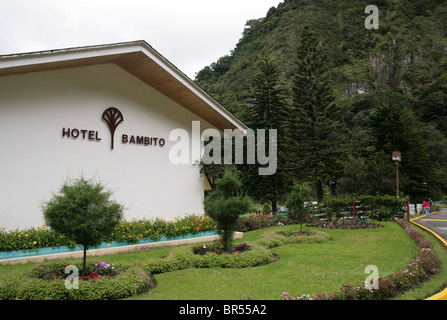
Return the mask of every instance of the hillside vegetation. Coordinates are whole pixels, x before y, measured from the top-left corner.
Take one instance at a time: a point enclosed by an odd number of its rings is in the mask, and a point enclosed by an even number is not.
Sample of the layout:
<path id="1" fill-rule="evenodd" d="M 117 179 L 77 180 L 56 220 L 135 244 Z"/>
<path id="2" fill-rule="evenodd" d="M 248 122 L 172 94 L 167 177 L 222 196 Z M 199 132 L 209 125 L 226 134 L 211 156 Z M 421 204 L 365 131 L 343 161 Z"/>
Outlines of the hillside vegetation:
<path id="1" fill-rule="evenodd" d="M 230 55 L 224 56 L 198 72 L 195 81 L 225 107 L 250 126 L 257 125 L 252 121 L 253 87 L 254 76 L 260 72 L 260 64 L 266 56 L 270 57 L 278 68 L 279 81 L 277 85 L 287 93 L 285 99 L 291 111 L 297 108 L 296 87 L 299 61 L 304 58 L 298 55 L 303 38 L 303 30 L 307 25 L 318 41 L 318 46 L 324 53 L 324 67 L 338 112 L 337 117 L 338 124 L 331 134 L 321 139 L 329 140 L 333 149 L 340 151 L 337 155 L 338 170 L 333 169 L 321 179 L 326 189 L 338 194 L 396 194 L 395 167 L 391 157 L 391 151 L 402 151 L 401 174 L 401 192 L 416 201 L 429 197 L 439 200 L 447 191 L 447 2 L 440 0 L 380 0 L 373 3 L 379 10 L 379 29 L 365 29 L 365 20 L 369 14 L 364 11 L 371 1 L 285 0 L 276 7 L 272 7 L 263 18 L 248 20 L 238 43 Z M 279 194 L 286 194 L 294 183 L 315 183 L 307 172 L 306 164 L 295 158 L 301 169 L 289 171 L 290 164 L 278 165 L 277 175 L 287 176 L 285 182 L 278 185 Z M 304 121 L 302 117 L 292 117 L 283 127 L 292 130 L 294 121 Z M 305 145 L 306 141 L 301 141 L 291 149 L 282 149 L 286 155 Z M 268 196 L 264 196 L 264 200 L 271 201 Z"/>

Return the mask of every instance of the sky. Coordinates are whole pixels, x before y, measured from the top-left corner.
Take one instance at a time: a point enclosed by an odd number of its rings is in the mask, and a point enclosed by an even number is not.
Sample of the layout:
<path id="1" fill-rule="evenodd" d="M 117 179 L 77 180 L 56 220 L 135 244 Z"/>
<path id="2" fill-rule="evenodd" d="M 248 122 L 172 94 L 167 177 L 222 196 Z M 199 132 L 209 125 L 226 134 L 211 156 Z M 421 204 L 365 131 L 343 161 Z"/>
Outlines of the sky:
<path id="1" fill-rule="evenodd" d="M 222 56 L 230 54 L 241 37 L 247 20 L 265 17 L 270 7 L 277 7 L 282 0 L 188 0 L 73 0 L 0 0 L 0 55 L 77 47 L 140 40 L 144 40 L 191 79 L 195 79 L 195 74 L 203 68 L 218 60 Z"/>

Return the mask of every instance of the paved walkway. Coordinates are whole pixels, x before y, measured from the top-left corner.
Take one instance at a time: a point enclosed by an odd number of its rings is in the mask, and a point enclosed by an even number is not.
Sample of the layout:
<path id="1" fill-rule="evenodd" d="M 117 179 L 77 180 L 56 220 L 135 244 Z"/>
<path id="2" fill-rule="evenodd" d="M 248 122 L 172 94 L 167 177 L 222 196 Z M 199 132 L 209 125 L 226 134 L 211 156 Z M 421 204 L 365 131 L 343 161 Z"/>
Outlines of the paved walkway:
<path id="1" fill-rule="evenodd" d="M 426 228 L 431 230 L 435 233 L 441 238 L 445 241 L 447 241 L 447 208 L 443 208 L 440 212 L 436 212 L 431 214 L 429 218 L 422 217 L 416 220 L 414 220 L 414 222 Z"/>

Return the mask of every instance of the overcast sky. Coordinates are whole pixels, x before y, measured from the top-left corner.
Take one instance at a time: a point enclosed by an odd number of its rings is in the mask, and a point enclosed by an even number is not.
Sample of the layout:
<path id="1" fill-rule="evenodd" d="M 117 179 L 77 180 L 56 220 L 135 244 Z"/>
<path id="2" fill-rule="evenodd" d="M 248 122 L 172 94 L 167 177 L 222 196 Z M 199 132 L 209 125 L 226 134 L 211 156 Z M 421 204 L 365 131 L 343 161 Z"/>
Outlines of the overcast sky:
<path id="1" fill-rule="evenodd" d="M 56 49 L 139 40 L 144 40 L 179 69 L 192 79 L 199 70 L 215 61 L 222 56 L 230 53 L 240 39 L 247 20 L 264 17 L 270 8 L 279 4 L 283 0 L 126 0 L 0 0 L 0 55 Z"/>

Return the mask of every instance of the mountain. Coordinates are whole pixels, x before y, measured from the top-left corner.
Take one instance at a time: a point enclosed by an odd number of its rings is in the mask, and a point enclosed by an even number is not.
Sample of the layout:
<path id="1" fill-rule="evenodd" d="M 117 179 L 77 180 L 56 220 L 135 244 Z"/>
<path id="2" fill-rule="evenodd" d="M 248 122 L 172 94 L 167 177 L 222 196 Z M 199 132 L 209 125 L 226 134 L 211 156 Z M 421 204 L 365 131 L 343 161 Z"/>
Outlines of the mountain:
<path id="1" fill-rule="evenodd" d="M 369 128 L 371 121 L 370 114 L 378 105 L 397 104 L 406 110 L 402 113 L 402 124 L 416 127 L 414 134 L 420 136 L 430 162 L 430 172 L 418 172 L 419 183 L 430 184 L 430 188 L 426 190 L 425 196 L 447 194 L 447 153 L 447 2 L 443 0 L 378 0 L 373 3 L 378 9 L 378 29 L 367 29 L 364 22 L 372 13 L 364 10 L 372 1 L 354 0 L 285 0 L 276 7 L 272 7 L 263 18 L 248 20 L 240 40 L 230 54 L 222 57 L 196 74 L 195 82 L 229 110 L 243 121 L 247 120 L 250 88 L 261 57 L 267 54 L 277 60 L 284 85 L 291 91 L 296 70 L 297 53 L 301 32 L 306 24 L 315 33 L 326 53 L 326 66 L 329 72 L 336 103 L 342 108 L 344 116 L 344 130 L 339 137 L 340 144 L 347 149 L 347 158 L 368 162 L 373 147 L 376 157 L 378 150 L 377 139 Z M 347 178 L 351 173 L 347 162 L 346 175 L 337 179 Z M 411 161 L 417 161 L 418 157 L 412 154 Z M 390 150 L 383 148 L 383 152 Z"/>
<path id="2" fill-rule="evenodd" d="M 204 89 L 236 115 L 240 114 L 240 107 L 246 103 L 246 94 L 260 57 L 267 52 L 278 59 L 285 79 L 291 80 L 293 76 L 295 56 L 300 33 L 306 23 L 317 34 L 326 48 L 328 56 L 328 64 L 332 71 L 335 95 L 338 99 L 351 98 L 356 95 L 390 87 L 411 97 L 418 97 L 431 87 L 437 80 L 446 82 L 447 18 L 447 3 L 442 0 L 433 1 L 421 0 L 387 0 L 375 1 L 379 14 L 379 29 L 365 29 L 365 19 L 370 15 L 364 12 L 370 1 L 353 0 L 286 0 L 276 7 L 272 7 L 264 18 L 248 20 L 241 38 L 231 54 L 220 58 L 214 63 L 197 72 L 195 81 Z"/>

